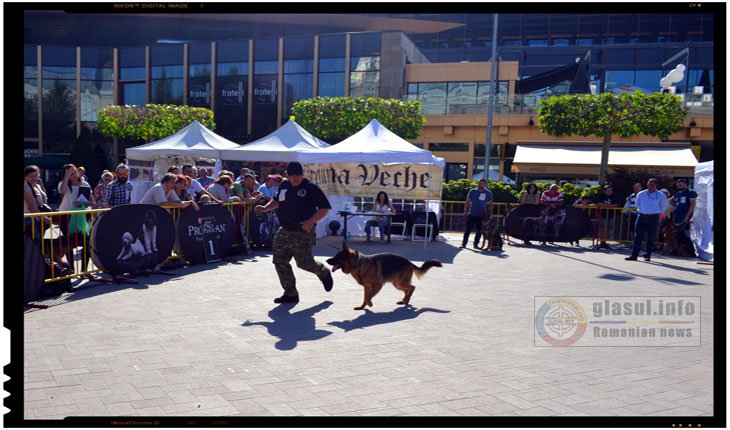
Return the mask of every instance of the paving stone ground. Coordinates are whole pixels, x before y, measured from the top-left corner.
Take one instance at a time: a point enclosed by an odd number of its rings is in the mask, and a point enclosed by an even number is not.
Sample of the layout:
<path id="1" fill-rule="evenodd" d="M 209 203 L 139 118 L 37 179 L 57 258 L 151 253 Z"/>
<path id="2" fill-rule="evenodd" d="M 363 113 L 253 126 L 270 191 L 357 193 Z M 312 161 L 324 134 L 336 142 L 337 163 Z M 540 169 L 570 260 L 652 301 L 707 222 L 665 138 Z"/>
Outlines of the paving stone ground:
<path id="1" fill-rule="evenodd" d="M 362 302 L 362 288 L 341 271 L 334 273 L 334 289 L 327 294 L 315 276 L 295 268 L 301 300 L 297 305 L 275 305 L 272 299 L 282 294 L 269 251 L 234 257 L 238 260 L 174 270 L 175 277 L 157 275 L 136 278 L 140 285 L 120 285 L 78 281 L 74 292 L 52 301 L 48 310 L 26 310 L 24 317 L 24 415 L 26 419 L 61 419 L 68 416 L 649 416 L 707 416 L 713 414 L 713 268 L 693 260 L 655 255 L 651 263 L 623 261 L 628 249 L 594 251 L 583 247 L 506 245 L 501 253 L 458 248 L 461 236 L 448 233 L 424 249 L 423 243 L 396 240 L 390 245 L 354 239 L 352 246 L 364 253 L 397 252 L 419 263 L 434 257 L 444 262 L 444 268 L 433 268 L 419 281 L 409 308 L 395 304 L 403 295 L 388 284 L 373 300 L 375 306 L 362 312 L 351 309 Z M 701 296 L 701 347 L 542 347 L 535 335 L 534 296 Z M 321 262 L 335 254 L 340 239 L 329 237 L 319 241 L 314 253 Z"/>

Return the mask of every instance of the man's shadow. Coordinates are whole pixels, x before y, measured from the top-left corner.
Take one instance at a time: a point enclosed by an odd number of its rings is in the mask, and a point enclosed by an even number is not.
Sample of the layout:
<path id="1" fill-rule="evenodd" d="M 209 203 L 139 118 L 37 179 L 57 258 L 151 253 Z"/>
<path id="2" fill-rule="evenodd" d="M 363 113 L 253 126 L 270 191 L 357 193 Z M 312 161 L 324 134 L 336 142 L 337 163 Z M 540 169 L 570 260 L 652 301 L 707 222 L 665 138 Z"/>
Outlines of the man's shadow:
<path id="1" fill-rule="evenodd" d="M 259 325 L 266 328 L 272 336 L 280 338 L 275 347 L 280 350 L 290 350 L 295 349 L 299 341 L 308 341 L 319 340 L 333 333 L 329 331 L 316 329 L 315 324 L 314 314 L 330 306 L 334 303 L 330 301 L 325 301 L 318 305 L 293 313 L 289 313 L 295 304 L 289 303 L 281 304 L 270 311 L 268 314 L 272 321 L 268 322 L 252 322 L 248 320 L 241 325 L 245 327 Z"/>
<path id="2" fill-rule="evenodd" d="M 421 314 L 425 312 L 447 313 L 451 312 L 432 308 L 418 308 L 408 305 L 399 308 L 391 312 L 375 313 L 367 309 L 364 310 L 365 312 L 353 320 L 333 321 L 328 324 L 342 329 L 346 332 L 356 329 L 361 329 L 375 325 L 392 323 L 416 318 Z"/>

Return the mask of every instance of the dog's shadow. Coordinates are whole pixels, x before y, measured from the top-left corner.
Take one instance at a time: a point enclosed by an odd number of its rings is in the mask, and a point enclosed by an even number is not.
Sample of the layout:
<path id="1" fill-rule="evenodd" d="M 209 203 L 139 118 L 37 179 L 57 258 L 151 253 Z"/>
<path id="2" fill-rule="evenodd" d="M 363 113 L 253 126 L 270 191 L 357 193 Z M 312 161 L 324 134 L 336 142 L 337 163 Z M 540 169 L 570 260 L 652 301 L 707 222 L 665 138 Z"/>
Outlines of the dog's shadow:
<path id="1" fill-rule="evenodd" d="M 291 350 L 297 347 L 299 341 L 319 340 L 333 333 L 329 331 L 316 329 L 314 314 L 331 306 L 334 302 L 326 301 L 315 306 L 291 314 L 290 311 L 295 305 L 290 303 L 285 303 L 278 306 L 271 310 L 268 314 L 272 321 L 268 322 L 252 322 L 248 320 L 241 325 L 247 327 L 258 325 L 265 327 L 271 336 L 279 338 L 275 346 L 278 350 Z"/>
<path id="2" fill-rule="evenodd" d="M 416 318 L 424 312 L 449 313 L 449 311 L 431 308 L 417 308 L 407 305 L 390 312 L 376 313 L 369 310 L 365 309 L 363 314 L 352 320 L 334 321 L 327 324 L 343 329 L 346 333 L 356 329 L 362 329 L 377 325 L 393 323 Z"/>

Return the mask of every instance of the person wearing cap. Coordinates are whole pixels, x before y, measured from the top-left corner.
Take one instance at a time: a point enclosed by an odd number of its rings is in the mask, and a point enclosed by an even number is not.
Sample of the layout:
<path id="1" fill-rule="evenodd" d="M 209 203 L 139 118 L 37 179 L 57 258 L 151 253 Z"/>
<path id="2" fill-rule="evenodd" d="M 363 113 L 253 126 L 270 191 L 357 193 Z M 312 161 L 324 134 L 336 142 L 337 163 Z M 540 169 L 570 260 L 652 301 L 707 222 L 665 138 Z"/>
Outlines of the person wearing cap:
<path id="1" fill-rule="evenodd" d="M 316 237 L 316 222 L 326 216 L 331 206 L 324 192 L 315 184 L 304 178 L 303 167 L 299 162 L 293 161 L 287 164 L 287 178 L 281 184 L 276 195 L 265 205 L 257 205 L 254 209 L 255 213 L 259 214 L 278 209 L 278 216 L 281 226 L 275 235 L 273 247 L 273 260 L 284 294 L 273 301 L 277 303 L 298 302 L 299 298 L 295 279 L 290 262 L 293 256 L 299 268 L 316 274 L 323 283 L 325 291 L 329 292 L 334 284 L 329 270 L 322 263 L 315 261 L 312 252 Z"/>

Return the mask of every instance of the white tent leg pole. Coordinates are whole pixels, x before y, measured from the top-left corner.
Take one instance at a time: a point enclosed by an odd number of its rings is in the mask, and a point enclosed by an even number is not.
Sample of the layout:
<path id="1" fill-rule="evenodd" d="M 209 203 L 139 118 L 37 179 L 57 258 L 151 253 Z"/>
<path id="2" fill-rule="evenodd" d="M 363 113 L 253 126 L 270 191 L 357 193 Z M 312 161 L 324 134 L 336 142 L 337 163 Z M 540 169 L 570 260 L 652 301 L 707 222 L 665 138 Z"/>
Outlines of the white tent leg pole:
<path id="1" fill-rule="evenodd" d="M 429 185 L 427 193 L 426 205 L 426 220 L 425 225 L 428 226 L 429 224 L 429 205 L 430 201 L 431 177 L 431 162 L 429 162 Z M 424 249 L 426 249 L 427 245 L 428 234 L 429 230 L 427 226 L 424 229 Z"/>

